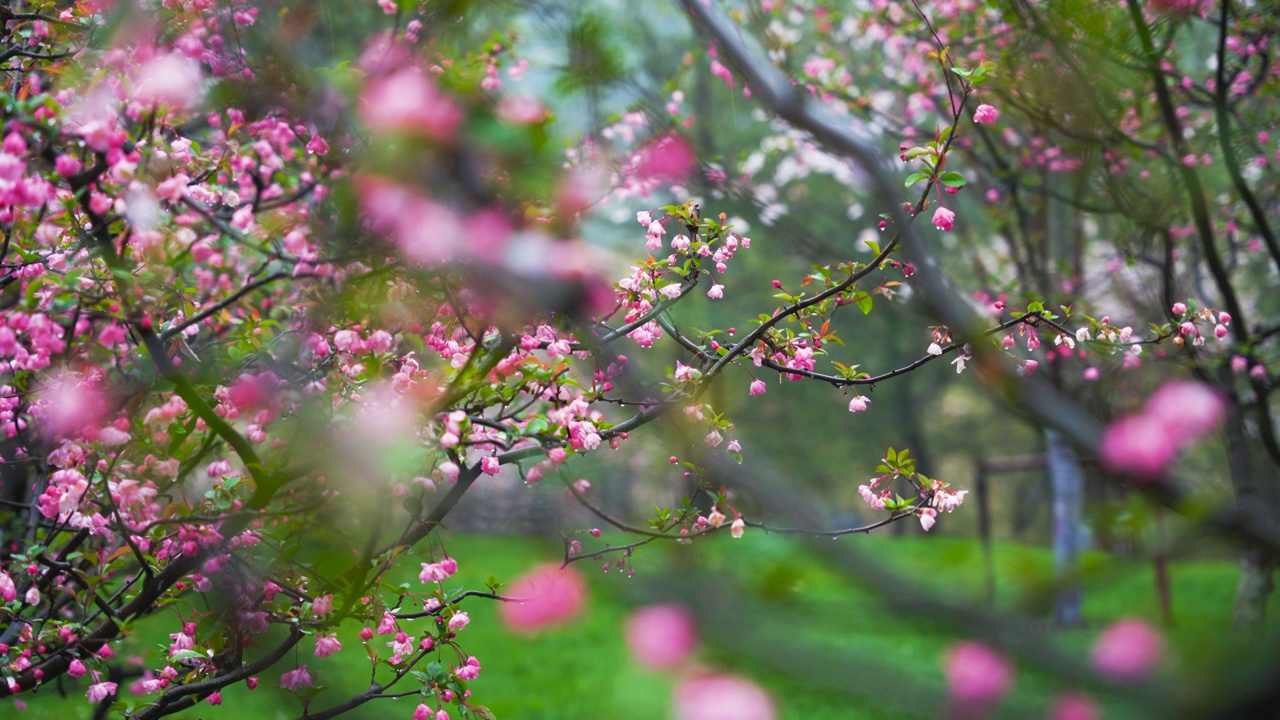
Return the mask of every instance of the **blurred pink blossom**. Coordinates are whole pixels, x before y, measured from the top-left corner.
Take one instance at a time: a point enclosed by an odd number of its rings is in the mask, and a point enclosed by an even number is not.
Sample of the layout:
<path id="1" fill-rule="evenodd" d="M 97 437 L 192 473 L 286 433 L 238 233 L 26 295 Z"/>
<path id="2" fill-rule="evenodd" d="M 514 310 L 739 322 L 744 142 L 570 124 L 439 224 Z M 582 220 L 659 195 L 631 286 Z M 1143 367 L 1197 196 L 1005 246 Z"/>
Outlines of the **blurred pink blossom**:
<path id="1" fill-rule="evenodd" d="M 456 128 L 463 118 L 463 114 L 451 98 L 439 90 L 431 79 L 416 64 L 399 69 L 387 75 L 375 78 L 368 83 L 361 94 L 359 110 L 365 125 L 372 130 L 394 132 L 399 131 L 420 132 L 435 140 L 446 141 L 452 139 Z"/>
<path id="2" fill-rule="evenodd" d="M 1100 720 L 1101 712 L 1091 698 L 1082 694 L 1067 694 L 1059 697 L 1052 707 L 1049 714 L 1049 720 Z"/>
<path id="3" fill-rule="evenodd" d="M 135 101 L 148 106 L 166 105 L 180 109 L 189 107 L 200 101 L 203 93 L 202 84 L 202 73 L 200 65 L 195 61 L 175 53 L 156 57 L 142 66 L 134 82 L 132 96 Z"/>
<path id="4" fill-rule="evenodd" d="M 571 568 L 562 568 L 553 564 L 538 565 L 511 583 L 507 591 L 508 595 L 525 601 L 504 603 L 499 608 L 500 616 L 508 628 L 519 633 L 531 632 L 570 620 L 580 613 L 586 601 L 586 586 L 578 573 Z"/>
<path id="5" fill-rule="evenodd" d="M 692 149 L 688 143 L 677 135 L 669 134 L 652 142 L 641 151 L 636 169 L 637 175 L 642 179 L 673 181 L 682 179 L 696 166 L 696 158 Z"/>
<path id="6" fill-rule="evenodd" d="M 703 673 L 686 678 L 676 688 L 673 695 L 674 707 L 674 717 L 678 720 L 775 720 L 778 715 L 773 701 L 769 694 L 753 682 L 743 678 L 726 674 Z"/>
<path id="7" fill-rule="evenodd" d="M 970 708 L 987 708 L 993 706 L 1006 694 L 1013 682 L 1013 668 L 1003 656 L 983 644 L 974 642 L 961 642 L 951 647 L 945 658 L 944 672 L 946 679 L 948 696 L 953 703 Z"/>
<path id="8" fill-rule="evenodd" d="M 661 604 L 639 609 L 628 618 L 625 631 L 627 644 L 636 662 L 647 669 L 667 669 L 679 666 L 688 658 L 696 643 L 696 634 L 693 618 L 687 610 L 676 604 Z"/>
<path id="9" fill-rule="evenodd" d="M 1110 471 L 1129 475 L 1138 480 L 1158 480 L 1180 452 L 1210 432 L 1221 422 L 1226 411 L 1225 401 L 1216 391 L 1202 384 L 1179 380 L 1167 382 L 1153 394 L 1140 414 L 1119 418 L 1107 428 L 1099 446 L 1099 459 L 1104 468 Z"/>
<path id="10" fill-rule="evenodd" d="M 1126 681 L 1140 680 L 1151 673 L 1157 665 L 1163 651 L 1164 643 L 1159 633 L 1144 621 L 1134 618 L 1118 620 L 1103 631 L 1094 644 L 1091 655 L 1092 666 L 1105 676 L 1115 680 Z"/>

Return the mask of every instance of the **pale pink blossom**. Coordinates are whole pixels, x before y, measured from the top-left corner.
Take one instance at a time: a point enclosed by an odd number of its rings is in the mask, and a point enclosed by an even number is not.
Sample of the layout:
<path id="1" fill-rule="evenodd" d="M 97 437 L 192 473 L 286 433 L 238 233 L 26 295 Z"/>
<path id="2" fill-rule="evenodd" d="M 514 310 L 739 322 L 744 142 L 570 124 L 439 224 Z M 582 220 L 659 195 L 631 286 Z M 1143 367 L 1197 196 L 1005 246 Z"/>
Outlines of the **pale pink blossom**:
<path id="1" fill-rule="evenodd" d="M 638 664 L 650 670 L 675 668 L 683 664 L 693 650 L 696 640 L 696 632 L 693 618 L 685 608 L 675 604 L 652 605 L 638 610 L 626 620 L 625 633 L 627 645 Z"/>
<path id="2" fill-rule="evenodd" d="M 988 104 L 981 104 L 976 109 L 974 113 L 974 122 L 981 124 L 994 124 L 998 118 L 1000 113 L 996 108 Z"/>
<path id="3" fill-rule="evenodd" d="M 855 395 L 850 401 L 848 405 L 849 412 L 854 413 L 866 411 L 870 403 L 870 399 L 860 395 Z"/>
<path id="4" fill-rule="evenodd" d="M 727 518 L 724 514 L 714 507 L 713 506 L 711 513 L 707 516 L 708 522 L 712 527 L 717 528 L 721 527 Z"/>
<path id="5" fill-rule="evenodd" d="M 202 74 L 200 66 L 197 62 L 175 53 L 159 56 L 142 66 L 133 85 L 133 99 L 144 105 L 152 106 L 164 104 L 176 108 L 186 108 L 198 102 L 202 94 Z"/>
<path id="6" fill-rule="evenodd" d="M 731 538 L 738 539 L 742 538 L 745 532 L 745 521 L 740 515 L 731 523 L 730 530 Z"/>
<path id="7" fill-rule="evenodd" d="M 749 390 L 749 396 L 755 396 L 765 394 L 767 387 L 764 381 L 759 379 L 755 379 L 750 383 Z"/>
<path id="8" fill-rule="evenodd" d="M 936 522 L 937 511 L 933 508 L 929 507 L 922 507 L 917 510 L 918 519 L 923 530 L 926 532 L 932 528 Z"/>

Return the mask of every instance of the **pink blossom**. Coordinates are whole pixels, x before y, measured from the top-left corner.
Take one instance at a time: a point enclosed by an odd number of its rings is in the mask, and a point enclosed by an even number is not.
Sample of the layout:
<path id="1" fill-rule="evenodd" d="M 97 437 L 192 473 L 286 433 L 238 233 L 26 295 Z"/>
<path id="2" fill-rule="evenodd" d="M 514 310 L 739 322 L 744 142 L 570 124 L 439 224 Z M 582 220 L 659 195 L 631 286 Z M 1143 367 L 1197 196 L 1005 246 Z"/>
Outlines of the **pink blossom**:
<path id="1" fill-rule="evenodd" d="M 380 131 L 419 131 L 438 141 L 449 141 L 463 118 L 463 114 L 450 97 L 440 91 L 418 66 L 412 65 L 371 81 L 360 95 L 360 116 L 368 128 Z"/>
<path id="2" fill-rule="evenodd" d="M 284 689 L 298 692 L 306 689 L 312 686 L 312 679 L 307 670 L 307 666 L 303 665 L 292 671 L 287 672 L 282 675 L 280 679 L 280 686 Z"/>
<path id="3" fill-rule="evenodd" d="M 557 564 L 538 565 L 513 581 L 504 594 L 523 601 L 502 603 L 498 608 L 501 619 L 508 628 L 519 633 L 533 632 L 574 619 L 585 605 L 587 589 L 580 575 L 571 567 L 561 569 Z"/>
<path id="4" fill-rule="evenodd" d="M 87 668 L 79 658 L 72 660 L 68 669 L 68 673 L 71 677 L 76 678 L 83 677 L 87 672 Z"/>
<path id="5" fill-rule="evenodd" d="M 473 680 L 477 678 L 481 669 L 480 663 L 473 655 L 467 658 L 464 664 L 455 669 L 455 676 L 461 680 Z"/>
<path id="6" fill-rule="evenodd" d="M 917 511 L 919 521 L 923 530 L 927 532 L 933 527 L 936 522 L 937 511 L 933 508 L 927 507 L 920 507 Z"/>
<path id="7" fill-rule="evenodd" d="M 946 655 L 944 668 L 949 698 L 958 705 L 976 708 L 991 708 L 1008 691 L 1013 681 L 1013 668 L 1004 657 L 983 644 L 972 642 L 962 642 L 952 646 Z"/>
<path id="8" fill-rule="evenodd" d="M 469 616 L 467 612 L 457 612 L 448 620 L 448 626 L 449 630 L 456 632 L 464 628 L 469 624 L 470 620 Z"/>
<path id="9" fill-rule="evenodd" d="M 750 383 L 749 390 L 749 396 L 755 396 L 765 394 L 767 387 L 765 382 L 759 379 L 755 379 Z"/>
<path id="10" fill-rule="evenodd" d="M 335 634 L 317 635 L 316 648 L 314 654 L 320 657 L 328 657 L 341 650 L 341 645 Z"/>
<path id="11" fill-rule="evenodd" d="M 709 68 L 712 74 L 723 81 L 730 87 L 735 87 L 735 81 L 731 72 L 722 64 L 717 60 L 712 60 Z"/>
<path id="12" fill-rule="evenodd" d="M 498 458 L 494 456 L 486 456 L 480 460 L 480 467 L 483 474 L 492 476 L 498 474 L 500 467 L 500 462 Z"/>
<path id="13" fill-rule="evenodd" d="M 1117 621 L 1104 630 L 1095 642 L 1091 654 L 1092 666 L 1105 676 L 1118 681 L 1134 681 L 1143 679 L 1154 670 L 1160 660 L 1164 644 L 1160 634 L 1144 621 L 1132 617 Z"/>
<path id="14" fill-rule="evenodd" d="M 312 604 L 312 611 L 316 616 L 321 617 L 325 616 L 333 611 L 333 598 L 332 594 L 326 594 L 315 599 Z"/>
<path id="15" fill-rule="evenodd" d="M 626 622 L 625 634 L 628 647 L 638 664 L 650 670 L 675 668 L 683 663 L 693 650 L 696 640 L 694 621 L 689 612 L 679 605 L 666 604 L 645 607 L 633 613 Z"/>
<path id="16" fill-rule="evenodd" d="M 994 124 L 998 118 L 1000 113 L 996 108 L 988 104 L 981 104 L 976 109 L 974 115 L 974 122 L 981 124 Z"/>
<path id="17" fill-rule="evenodd" d="M 678 720 L 776 720 L 778 714 L 772 698 L 762 688 L 748 680 L 734 675 L 711 673 L 699 673 L 684 678 L 673 692 L 674 717 Z"/>
<path id="18" fill-rule="evenodd" d="M 707 293 L 707 297 L 714 299 L 722 299 L 724 286 L 720 284 L 713 284 Z"/>
<path id="19" fill-rule="evenodd" d="M 954 222 L 955 213 L 944 207 L 939 207 L 935 212 L 932 219 L 932 223 L 941 230 L 946 231 L 952 230 Z"/>
<path id="20" fill-rule="evenodd" d="M 117 683 L 113 682 L 99 682 L 91 685 L 85 694 L 91 703 L 99 703 L 107 698 L 115 695 L 117 690 Z"/>
<path id="21" fill-rule="evenodd" d="M 866 411 L 870 403 L 870 399 L 860 395 L 855 395 L 850 401 L 848 405 L 849 412 L 854 413 Z"/>
<path id="22" fill-rule="evenodd" d="M 740 515 L 731 523 L 730 530 L 731 538 L 738 539 L 742 538 L 745 532 L 745 521 Z"/>
<path id="23" fill-rule="evenodd" d="M 433 712 L 426 704 L 419 704 L 413 713 L 412 720 L 432 720 L 434 716 Z"/>

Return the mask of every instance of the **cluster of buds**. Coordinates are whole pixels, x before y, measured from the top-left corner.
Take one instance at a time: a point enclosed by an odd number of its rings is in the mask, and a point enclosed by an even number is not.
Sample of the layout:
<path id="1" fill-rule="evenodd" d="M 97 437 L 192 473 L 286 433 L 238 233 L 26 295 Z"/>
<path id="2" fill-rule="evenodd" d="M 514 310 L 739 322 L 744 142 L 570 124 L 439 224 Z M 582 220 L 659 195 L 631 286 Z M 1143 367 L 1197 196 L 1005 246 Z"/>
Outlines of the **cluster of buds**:
<path id="1" fill-rule="evenodd" d="M 1174 344 L 1180 346 L 1189 341 L 1195 346 L 1202 346 L 1205 342 L 1204 334 L 1201 330 L 1201 325 L 1212 326 L 1212 334 L 1220 341 L 1225 340 L 1228 333 L 1228 326 L 1232 320 L 1231 316 L 1225 312 L 1220 312 L 1210 308 L 1196 309 L 1194 303 L 1189 307 L 1186 303 L 1178 302 L 1171 307 L 1171 312 L 1178 323 L 1178 331 L 1173 340 Z"/>

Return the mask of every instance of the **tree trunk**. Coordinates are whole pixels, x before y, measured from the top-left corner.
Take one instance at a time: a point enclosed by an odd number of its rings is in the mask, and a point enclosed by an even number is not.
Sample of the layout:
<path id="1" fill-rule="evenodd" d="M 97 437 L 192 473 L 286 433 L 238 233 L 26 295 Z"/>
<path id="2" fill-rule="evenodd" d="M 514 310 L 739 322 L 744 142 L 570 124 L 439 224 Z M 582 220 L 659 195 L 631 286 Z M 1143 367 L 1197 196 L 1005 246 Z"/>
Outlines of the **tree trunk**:
<path id="1" fill-rule="evenodd" d="M 1262 477 L 1261 471 L 1266 461 L 1260 459 L 1244 417 L 1234 409 L 1227 417 L 1228 460 L 1231 480 L 1239 510 L 1269 524 L 1274 524 L 1278 505 L 1276 488 Z M 1246 547 L 1242 551 L 1239 563 L 1240 573 L 1234 607 L 1233 618 L 1236 628 L 1242 630 L 1254 630 L 1264 627 L 1267 602 L 1274 588 L 1273 577 L 1275 562 L 1258 548 Z"/>
<path id="2" fill-rule="evenodd" d="M 1072 449 L 1058 433 L 1046 429 L 1045 434 L 1047 465 L 1052 491 L 1053 541 L 1055 573 L 1060 582 L 1065 578 L 1076 574 L 1079 564 L 1079 557 L 1084 545 L 1085 536 L 1082 520 L 1083 483 L 1078 459 Z M 1059 626 L 1078 627 L 1082 621 L 1082 590 L 1077 581 L 1071 580 L 1060 586 L 1055 606 L 1054 620 Z"/>

